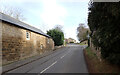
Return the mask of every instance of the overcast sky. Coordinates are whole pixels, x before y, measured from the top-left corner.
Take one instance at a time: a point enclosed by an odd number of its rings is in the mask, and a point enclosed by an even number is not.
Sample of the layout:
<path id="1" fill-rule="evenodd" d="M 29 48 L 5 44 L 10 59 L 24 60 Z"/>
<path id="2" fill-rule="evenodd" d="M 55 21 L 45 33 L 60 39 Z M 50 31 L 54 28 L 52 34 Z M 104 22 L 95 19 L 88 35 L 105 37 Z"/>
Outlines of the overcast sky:
<path id="1" fill-rule="evenodd" d="M 40 29 L 44 32 L 46 33 L 47 30 L 51 29 L 56 25 L 61 25 L 63 26 L 63 30 L 65 34 L 65 38 L 69 38 L 69 37 L 73 38 L 77 40 L 76 34 L 77 32 L 76 30 L 80 22 L 81 23 L 85 23 L 87 25 L 88 8 L 88 4 L 89 0 L 2 0 L 1 3 L 2 5 L 7 6 L 19 8 L 21 9 L 23 14 L 26 19 L 27 20 L 23 21 L 31 25 Z"/>

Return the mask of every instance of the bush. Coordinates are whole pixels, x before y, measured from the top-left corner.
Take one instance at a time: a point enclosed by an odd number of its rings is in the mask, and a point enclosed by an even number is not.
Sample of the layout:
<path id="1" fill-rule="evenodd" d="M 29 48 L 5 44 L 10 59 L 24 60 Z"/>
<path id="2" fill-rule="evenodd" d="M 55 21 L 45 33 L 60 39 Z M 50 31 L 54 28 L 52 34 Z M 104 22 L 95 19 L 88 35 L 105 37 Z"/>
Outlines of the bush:
<path id="1" fill-rule="evenodd" d="M 52 30 L 47 31 L 47 34 L 52 37 L 53 41 L 54 39 L 55 46 L 59 46 L 64 44 L 64 33 L 63 32 L 56 29 L 52 29 Z"/>
<path id="2" fill-rule="evenodd" d="M 75 42 L 71 42 L 69 43 L 73 43 Z"/>

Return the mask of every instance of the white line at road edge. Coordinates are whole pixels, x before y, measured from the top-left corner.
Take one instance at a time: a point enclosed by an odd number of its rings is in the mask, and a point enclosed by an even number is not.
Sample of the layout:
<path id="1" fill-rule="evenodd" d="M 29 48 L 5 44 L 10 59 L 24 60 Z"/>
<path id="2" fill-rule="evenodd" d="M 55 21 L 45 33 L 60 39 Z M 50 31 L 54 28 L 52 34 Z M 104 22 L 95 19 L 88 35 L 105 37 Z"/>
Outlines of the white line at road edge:
<path id="1" fill-rule="evenodd" d="M 43 73 L 44 72 L 55 64 L 58 62 L 56 60 L 55 62 L 46 68 L 42 71 L 39 73 Z"/>

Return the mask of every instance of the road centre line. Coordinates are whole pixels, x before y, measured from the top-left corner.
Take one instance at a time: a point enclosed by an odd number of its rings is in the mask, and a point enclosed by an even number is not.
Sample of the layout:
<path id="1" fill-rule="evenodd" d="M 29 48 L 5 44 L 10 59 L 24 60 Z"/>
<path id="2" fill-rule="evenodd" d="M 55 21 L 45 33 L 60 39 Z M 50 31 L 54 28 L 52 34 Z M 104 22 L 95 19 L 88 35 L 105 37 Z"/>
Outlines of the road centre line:
<path id="1" fill-rule="evenodd" d="M 64 55 L 60 57 L 61 59 L 67 55 L 66 53 L 65 55 Z"/>
<path id="2" fill-rule="evenodd" d="M 61 57 L 60 56 L 61 59 L 66 56 L 64 55 Z"/>
<path id="3" fill-rule="evenodd" d="M 70 51 L 67 51 L 69 52 L 64 55 L 60 57 L 61 59 L 67 55 Z"/>
<path id="4" fill-rule="evenodd" d="M 45 72 L 47 70 L 55 64 L 58 62 L 56 61 L 49 66 L 40 72 L 41 73 Z M 64 55 L 60 57 L 61 59 L 67 55 L 70 51 Z"/>
<path id="5" fill-rule="evenodd" d="M 55 64 L 58 62 L 56 61 L 53 63 L 42 71 L 39 73 L 43 73 L 44 72 Z"/>

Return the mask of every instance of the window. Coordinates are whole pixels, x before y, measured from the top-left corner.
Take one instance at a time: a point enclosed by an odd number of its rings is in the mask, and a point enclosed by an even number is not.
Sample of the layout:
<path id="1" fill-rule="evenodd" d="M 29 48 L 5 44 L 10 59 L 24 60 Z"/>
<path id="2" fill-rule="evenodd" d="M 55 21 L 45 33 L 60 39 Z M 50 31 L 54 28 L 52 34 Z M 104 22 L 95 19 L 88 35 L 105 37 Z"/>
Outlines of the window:
<path id="1" fill-rule="evenodd" d="M 41 44 L 40 48 L 43 49 L 43 44 Z"/>
<path id="2" fill-rule="evenodd" d="M 29 40 L 30 40 L 30 32 L 26 32 L 26 39 Z"/>
<path id="3" fill-rule="evenodd" d="M 49 38 L 47 41 L 48 45 L 50 42 Z"/>

